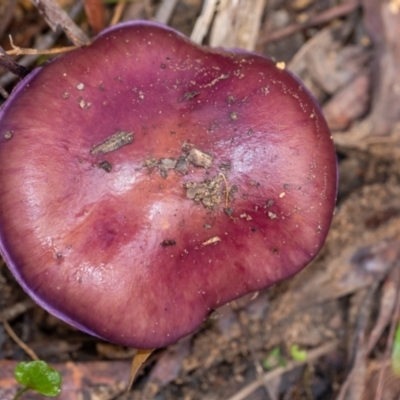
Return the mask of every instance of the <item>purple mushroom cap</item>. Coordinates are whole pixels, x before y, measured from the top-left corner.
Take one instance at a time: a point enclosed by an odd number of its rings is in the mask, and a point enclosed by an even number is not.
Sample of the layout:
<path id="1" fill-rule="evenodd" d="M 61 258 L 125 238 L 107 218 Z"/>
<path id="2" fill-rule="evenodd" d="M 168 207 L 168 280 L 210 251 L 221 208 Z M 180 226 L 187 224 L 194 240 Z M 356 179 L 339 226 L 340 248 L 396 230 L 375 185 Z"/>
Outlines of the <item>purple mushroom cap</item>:
<path id="1" fill-rule="evenodd" d="M 26 292 L 46 310 L 83 331 L 115 343 L 140 348 L 156 348 L 172 343 L 197 329 L 212 310 L 247 293 L 265 288 L 298 272 L 316 256 L 325 240 L 334 210 L 337 181 L 336 157 L 330 132 L 318 106 L 304 86 L 288 72 L 263 56 L 236 50 L 216 50 L 196 45 L 172 29 L 148 22 L 139 21 L 118 25 L 103 32 L 88 46 L 65 54 L 33 72 L 19 84 L 0 111 L 0 157 L 3 162 L 0 172 L 0 251 L 9 267 Z"/>

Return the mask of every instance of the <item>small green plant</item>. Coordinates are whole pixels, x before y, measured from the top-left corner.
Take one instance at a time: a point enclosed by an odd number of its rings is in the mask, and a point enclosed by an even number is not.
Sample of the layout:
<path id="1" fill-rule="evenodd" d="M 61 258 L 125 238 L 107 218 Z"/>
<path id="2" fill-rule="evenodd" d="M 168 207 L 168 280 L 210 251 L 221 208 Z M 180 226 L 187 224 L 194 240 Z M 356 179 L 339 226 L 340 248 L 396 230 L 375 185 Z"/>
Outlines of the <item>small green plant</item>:
<path id="1" fill-rule="evenodd" d="M 272 349 L 264 360 L 263 363 L 263 367 L 265 370 L 269 370 L 273 369 L 277 367 L 284 367 L 286 366 L 286 362 L 282 355 L 281 356 L 281 351 L 279 347 L 276 347 Z"/>
<path id="2" fill-rule="evenodd" d="M 20 391 L 18 391 L 13 400 L 19 399 L 23 393 L 29 390 L 33 390 L 46 396 L 53 397 L 57 396 L 61 391 L 61 377 L 60 373 L 49 366 L 46 362 L 39 360 L 40 361 L 20 362 L 16 367 L 14 373 L 16 379 L 20 384 L 24 386 Z"/>
<path id="3" fill-rule="evenodd" d="M 395 334 L 392 351 L 391 360 L 392 369 L 394 374 L 398 376 L 400 376 L 400 323 L 398 323 Z"/>
<path id="4" fill-rule="evenodd" d="M 300 362 L 306 361 L 307 357 L 307 353 L 305 350 L 301 350 L 299 346 L 296 344 L 295 344 L 290 347 L 290 353 L 293 360 L 298 361 L 302 361 Z"/>

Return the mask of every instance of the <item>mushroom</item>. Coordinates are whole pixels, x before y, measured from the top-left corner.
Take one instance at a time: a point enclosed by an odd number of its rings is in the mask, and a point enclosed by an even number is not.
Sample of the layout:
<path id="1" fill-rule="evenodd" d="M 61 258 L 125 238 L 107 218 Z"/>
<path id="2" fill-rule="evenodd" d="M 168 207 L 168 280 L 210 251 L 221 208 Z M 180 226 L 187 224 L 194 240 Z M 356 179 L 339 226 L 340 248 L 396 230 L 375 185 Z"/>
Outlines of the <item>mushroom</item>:
<path id="1" fill-rule="evenodd" d="M 117 25 L 104 31 L 88 46 L 62 55 L 43 67 L 35 69 L 17 87 L 0 111 L 0 157 L 3 163 L 0 172 L 0 251 L 9 268 L 26 292 L 42 307 L 59 318 L 88 333 L 115 343 L 144 349 L 165 346 L 194 331 L 214 309 L 247 293 L 260 290 L 297 273 L 317 255 L 327 235 L 334 210 L 337 183 L 336 160 L 332 138 L 318 105 L 302 84 L 279 64 L 255 53 L 198 46 L 173 29 L 143 21 Z"/>

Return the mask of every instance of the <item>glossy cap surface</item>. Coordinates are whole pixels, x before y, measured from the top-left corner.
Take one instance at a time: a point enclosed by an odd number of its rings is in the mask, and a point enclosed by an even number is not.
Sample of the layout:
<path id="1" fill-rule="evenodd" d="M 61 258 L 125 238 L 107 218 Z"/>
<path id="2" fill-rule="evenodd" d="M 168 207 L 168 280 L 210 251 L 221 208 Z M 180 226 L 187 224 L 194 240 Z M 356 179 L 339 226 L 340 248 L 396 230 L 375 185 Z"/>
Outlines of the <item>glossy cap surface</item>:
<path id="1" fill-rule="evenodd" d="M 36 70 L 21 82 L 0 112 L 0 217 L 1 253 L 20 284 L 45 309 L 82 330 L 115 343 L 142 348 L 160 347 L 173 342 L 196 329 L 213 309 L 249 292 L 258 290 L 295 274 L 316 256 L 326 237 L 334 209 L 336 190 L 336 158 L 330 133 L 317 104 L 299 81 L 268 59 L 253 53 L 216 50 L 198 46 L 171 29 L 144 22 L 132 22 L 107 29 L 90 46 L 63 55 L 41 69 Z"/>

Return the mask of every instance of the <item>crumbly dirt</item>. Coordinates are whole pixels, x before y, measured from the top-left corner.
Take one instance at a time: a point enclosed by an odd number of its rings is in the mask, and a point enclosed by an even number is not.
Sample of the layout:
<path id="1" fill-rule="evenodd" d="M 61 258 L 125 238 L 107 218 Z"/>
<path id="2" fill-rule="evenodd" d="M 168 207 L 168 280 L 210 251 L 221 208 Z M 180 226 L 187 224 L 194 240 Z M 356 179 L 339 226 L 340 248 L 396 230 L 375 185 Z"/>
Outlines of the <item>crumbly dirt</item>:
<path id="1" fill-rule="evenodd" d="M 188 182 L 185 184 L 186 194 L 186 198 L 190 199 L 197 203 L 201 203 L 207 208 L 213 209 L 221 203 L 223 199 L 223 195 L 221 189 L 221 185 L 223 181 L 221 177 L 218 176 L 212 179 L 208 179 L 202 182 Z"/>

